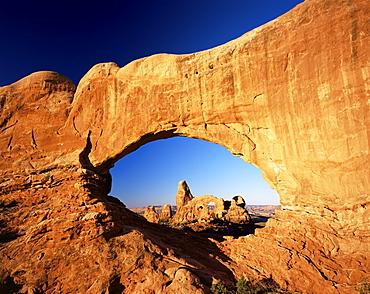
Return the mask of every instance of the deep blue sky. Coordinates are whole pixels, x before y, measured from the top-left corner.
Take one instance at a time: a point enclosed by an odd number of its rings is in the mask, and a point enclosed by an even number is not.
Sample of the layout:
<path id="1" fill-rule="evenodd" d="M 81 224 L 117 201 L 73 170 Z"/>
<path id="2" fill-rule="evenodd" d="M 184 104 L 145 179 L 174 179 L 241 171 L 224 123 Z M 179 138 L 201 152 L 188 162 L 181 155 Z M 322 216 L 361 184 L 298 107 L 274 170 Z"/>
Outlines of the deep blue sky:
<path id="1" fill-rule="evenodd" d="M 225 43 L 279 16 L 303 1 L 299 0 L 140 0 L 85 1 L 1 1 L 0 10 L 0 86 L 8 85 L 33 72 L 41 70 L 51 70 L 66 75 L 76 83 L 94 64 L 113 61 L 122 66 L 136 59 L 158 53 L 170 53 L 181 54 L 205 50 Z M 248 165 L 218 146 L 206 142 L 175 138 L 149 144 L 119 161 L 112 172 L 114 177 L 114 189 L 112 194 L 120 197 L 129 207 L 153 204 L 174 203 L 173 197 L 176 192 L 177 180 L 186 179 L 195 195 L 211 194 L 220 197 L 231 197 L 237 192 L 246 198 L 245 186 L 252 185 L 243 180 L 247 175 L 235 181 L 236 176 L 245 172 Z M 136 171 L 153 169 L 149 164 L 152 160 L 160 168 L 148 175 L 137 174 L 135 179 Z M 277 203 L 275 194 L 270 200 L 264 197 L 257 198 L 249 203 Z M 240 167 L 225 165 L 228 159 L 241 161 Z M 174 153 L 174 158 L 164 157 L 160 159 L 164 151 L 173 148 L 167 152 Z M 159 185 L 155 185 L 156 179 L 164 177 L 170 180 Z M 213 175 L 215 169 L 224 171 L 224 175 Z M 181 172 L 177 179 L 170 177 L 176 172 Z M 195 154 L 185 154 L 183 150 L 188 151 L 193 150 Z M 119 178 L 119 174 L 125 174 L 127 180 Z M 184 167 L 184 162 L 189 163 L 189 167 Z M 209 167 L 208 172 L 200 167 Z M 207 154 L 212 158 L 204 160 Z M 214 189 L 221 184 L 222 189 Z M 168 169 L 169 175 L 163 173 Z M 208 152 L 202 149 L 210 148 Z M 190 170 L 190 174 L 183 171 Z M 225 195 L 224 191 L 231 191 Z M 235 186 L 235 191 L 230 188 Z"/>
<path id="2" fill-rule="evenodd" d="M 176 137 L 170 139 L 154 141 L 143 146 L 136 151 L 121 159 L 112 170 L 113 180 L 113 189 L 111 195 L 118 196 L 129 208 L 142 207 L 148 205 L 176 204 L 175 198 L 178 182 L 182 180 L 186 180 L 194 196 L 209 195 L 230 199 L 234 196 L 241 194 L 248 204 L 280 204 L 277 193 L 271 189 L 261 175 L 261 171 L 252 165 L 245 162 L 240 158 L 231 154 L 227 149 L 219 145 L 201 140 L 182 137 Z"/>

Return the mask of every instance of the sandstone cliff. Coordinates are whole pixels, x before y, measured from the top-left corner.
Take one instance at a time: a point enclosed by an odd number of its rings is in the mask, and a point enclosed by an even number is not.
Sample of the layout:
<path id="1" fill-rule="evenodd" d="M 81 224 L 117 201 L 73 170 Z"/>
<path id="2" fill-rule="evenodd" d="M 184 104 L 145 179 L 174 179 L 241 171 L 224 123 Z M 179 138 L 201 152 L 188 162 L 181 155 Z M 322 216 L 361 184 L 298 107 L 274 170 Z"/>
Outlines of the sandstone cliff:
<path id="1" fill-rule="evenodd" d="M 0 88 L 0 211 L 0 290 L 39 293 L 144 293 L 206 293 L 214 277 L 229 282 L 242 273 L 251 278 L 271 277 L 282 287 L 304 293 L 355 293 L 353 286 L 369 275 L 370 237 L 369 189 L 370 185 L 370 123 L 369 119 L 370 93 L 370 8 L 367 0 L 307 0 L 287 14 L 224 45 L 207 51 L 179 56 L 163 54 L 137 60 L 122 68 L 113 63 L 95 65 L 82 79 L 76 89 L 69 79 L 56 73 L 46 72 L 35 73 L 9 86 Z M 283 208 L 277 220 L 269 221 L 267 227 L 250 236 L 218 243 L 151 224 L 131 214 L 118 200 L 108 196 L 111 179 L 109 171 L 116 161 L 148 142 L 174 136 L 185 136 L 203 139 L 223 145 L 234 154 L 259 167 L 268 183 L 278 191 Z"/>

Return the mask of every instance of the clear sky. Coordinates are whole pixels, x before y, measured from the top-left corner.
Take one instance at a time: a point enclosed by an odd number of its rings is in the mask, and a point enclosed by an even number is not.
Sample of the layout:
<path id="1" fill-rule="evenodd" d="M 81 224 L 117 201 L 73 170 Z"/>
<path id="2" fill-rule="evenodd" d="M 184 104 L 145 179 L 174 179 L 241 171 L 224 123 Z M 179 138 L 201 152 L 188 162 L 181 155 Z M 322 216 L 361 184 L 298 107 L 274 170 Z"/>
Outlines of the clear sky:
<path id="1" fill-rule="evenodd" d="M 80 79 L 93 65 L 103 62 L 115 62 L 122 66 L 136 59 L 158 53 L 184 54 L 208 49 L 225 43 L 281 15 L 303 1 L 299 0 L 142 0 L 39 1 L 1 1 L 0 10 L 0 86 L 8 85 L 35 71 L 46 70 L 56 71 L 67 76 L 77 84 Z M 195 196 L 212 194 L 218 197 L 230 198 L 236 194 L 241 194 L 251 204 L 278 203 L 277 196 L 262 179 L 260 172 L 251 165 L 232 155 L 223 147 L 203 141 L 183 138 L 175 138 L 150 143 L 120 160 L 112 171 L 114 185 L 112 194 L 120 198 L 129 207 L 134 207 L 153 204 L 173 203 L 178 181 L 186 180 Z M 257 185 L 263 190 L 258 192 Z"/>
<path id="2" fill-rule="evenodd" d="M 176 195 L 178 182 L 185 179 L 188 184 L 193 196 L 212 195 L 226 199 L 230 199 L 234 196 L 241 194 L 248 204 L 280 204 L 278 196 L 275 190 L 271 189 L 262 176 L 261 171 L 251 164 L 245 162 L 240 158 L 231 154 L 227 149 L 219 145 L 201 140 L 182 137 L 176 137 L 169 139 L 154 141 L 143 146 L 136 151 L 119 160 L 111 171 L 113 176 L 113 189 L 111 194 L 121 199 L 129 208 L 142 207 L 148 205 L 176 204 L 175 194 Z"/>

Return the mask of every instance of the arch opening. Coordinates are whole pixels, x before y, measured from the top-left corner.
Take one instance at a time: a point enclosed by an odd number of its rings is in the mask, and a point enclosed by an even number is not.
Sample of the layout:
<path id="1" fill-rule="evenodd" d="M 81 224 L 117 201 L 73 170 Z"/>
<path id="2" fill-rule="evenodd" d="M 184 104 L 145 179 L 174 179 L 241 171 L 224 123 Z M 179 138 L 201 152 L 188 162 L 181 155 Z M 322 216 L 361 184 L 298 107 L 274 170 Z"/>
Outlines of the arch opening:
<path id="1" fill-rule="evenodd" d="M 215 209 L 215 202 L 212 201 L 208 203 L 208 210 L 210 211 L 214 211 Z"/>
<path id="2" fill-rule="evenodd" d="M 210 195 L 224 199 L 224 209 L 229 209 L 233 200 L 236 206 L 240 206 L 235 199 L 242 196 L 246 203 L 246 209 L 253 214 L 260 214 L 266 206 L 271 206 L 271 209 L 279 208 L 280 204 L 279 197 L 276 191 L 269 186 L 262 176 L 262 172 L 252 164 L 247 163 L 240 158 L 233 155 L 223 146 L 203 140 L 184 137 L 172 137 L 168 138 L 152 141 L 138 147 L 132 152 L 122 157 L 111 170 L 113 181 L 111 194 L 121 200 L 128 208 L 137 212 L 152 206 L 159 208 L 167 204 L 172 205 L 172 211 L 175 215 L 177 211 L 176 202 L 177 184 L 184 180 L 188 183 L 192 194 L 196 197 L 206 195 Z M 202 210 L 214 215 L 216 203 L 212 202 L 203 204 Z"/>

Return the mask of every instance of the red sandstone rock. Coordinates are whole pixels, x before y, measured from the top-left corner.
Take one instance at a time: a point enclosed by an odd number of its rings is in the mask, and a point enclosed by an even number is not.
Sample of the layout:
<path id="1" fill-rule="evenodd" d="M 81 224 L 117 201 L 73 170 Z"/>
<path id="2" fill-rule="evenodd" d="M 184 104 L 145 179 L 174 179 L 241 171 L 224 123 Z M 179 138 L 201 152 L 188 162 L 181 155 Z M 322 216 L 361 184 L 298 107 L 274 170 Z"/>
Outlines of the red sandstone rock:
<path id="1" fill-rule="evenodd" d="M 178 203 L 176 214 L 170 219 L 170 223 L 180 224 L 184 224 L 204 222 L 209 222 L 213 220 L 218 220 L 227 221 L 240 224 L 252 224 L 251 218 L 246 210 L 244 209 L 245 203 L 244 199 L 240 196 L 236 196 L 230 201 L 225 201 L 221 198 L 218 198 L 212 195 L 207 195 L 195 197 L 191 194 L 190 189 L 185 181 L 181 181 L 178 185 L 178 191 L 176 195 L 176 203 Z M 213 203 L 212 207 L 209 206 Z"/>
<path id="2" fill-rule="evenodd" d="M 167 204 L 162 207 L 162 210 L 159 216 L 159 219 L 164 221 L 168 221 L 172 216 L 172 209 L 171 205 Z"/>
<path id="3" fill-rule="evenodd" d="M 158 223 L 160 218 L 159 219 L 159 215 L 156 211 L 154 207 L 155 206 L 151 206 L 147 208 L 144 213 L 144 217 L 150 222 L 154 223 Z"/>
<path id="4" fill-rule="evenodd" d="M 181 208 L 194 198 L 194 197 L 191 192 L 190 189 L 187 184 L 186 181 L 180 181 L 178 184 L 178 188 L 176 196 L 176 202 L 177 210 L 181 209 Z"/>
<path id="5" fill-rule="evenodd" d="M 135 61 L 122 68 L 113 63 L 97 65 L 88 72 L 76 88 L 67 77 L 51 72 L 35 73 L 9 86 L 0 88 L 0 198 L 1 202 L 0 227 L 0 281 L 3 287 L 14 287 L 22 293 L 89 293 L 114 292 L 135 293 L 206 292 L 213 278 L 230 282 L 242 273 L 251 278 L 271 277 L 282 287 L 304 293 L 356 293 L 353 286 L 369 275 L 370 261 L 369 214 L 370 162 L 369 149 L 370 41 L 370 8 L 367 0 L 307 0 L 291 11 L 271 22 L 217 48 L 188 55 L 157 55 Z M 111 181 L 109 170 L 116 161 L 148 142 L 177 135 L 199 138 L 223 145 L 234 154 L 259 167 L 268 183 L 279 192 L 282 207 L 278 219 L 269 221 L 267 227 L 249 236 L 220 243 L 150 224 L 126 210 L 123 204 L 107 195 Z"/>

